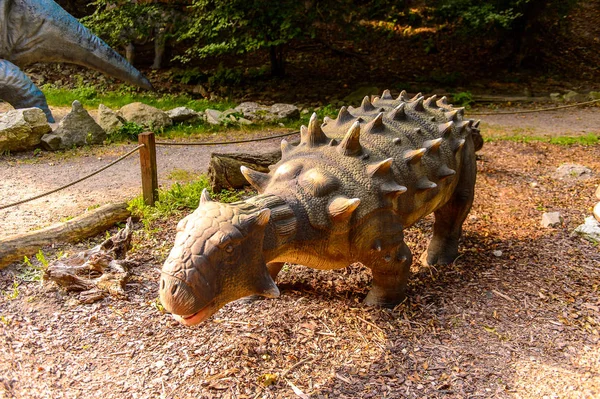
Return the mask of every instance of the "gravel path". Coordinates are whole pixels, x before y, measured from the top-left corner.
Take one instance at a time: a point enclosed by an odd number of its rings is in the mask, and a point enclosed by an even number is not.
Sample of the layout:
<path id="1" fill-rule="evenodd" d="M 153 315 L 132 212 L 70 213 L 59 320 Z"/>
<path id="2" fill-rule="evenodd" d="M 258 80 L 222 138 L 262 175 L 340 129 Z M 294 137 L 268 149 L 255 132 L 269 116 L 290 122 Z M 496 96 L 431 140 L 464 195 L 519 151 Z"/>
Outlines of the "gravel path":
<path id="1" fill-rule="evenodd" d="M 134 154 L 129 158 L 96 176 L 70 188 L 32 202 L 1 211 L 2 228 L 0 238 L 43 227 L 80 214 L 91 206 L 130 199 L 140 193 L 141 188 L 138 156 Z M 105 165 L 131 149 L 133 145 L 108 146 L 57 154 L 43 153 L 41 157 L 35 157 L 31 153 L 0 157 L 0 205 L 10 203 L 39 194 L 74 180 Z M 600 107 L 591 107 L 549 112 L 515 115 L 476 116 L 483 121 L 482 130 L 483 136 L 514 135 L 522 134 L 546 136 L 600 134 Z M 197 173 L 206 172 L 211 152 L 255 151 L 257 147 L 264 151 L 278 148 L 281 139 L 274 139 L 263 142 L 221 146 L 195 147 L 157 147 L 157 160 L 159 171 L 159 185 L 168 186 L 174 182 L 168 179 L 169 174 L 176 169 Z M 53 109 L 54 113 L 60 117 L 65 114 L 66 109 Z M 265 133 L 256 132 L 256 136 L 264 137 Z M 222 137 L 214 138 L 220 141 L 227 140 Z"/>

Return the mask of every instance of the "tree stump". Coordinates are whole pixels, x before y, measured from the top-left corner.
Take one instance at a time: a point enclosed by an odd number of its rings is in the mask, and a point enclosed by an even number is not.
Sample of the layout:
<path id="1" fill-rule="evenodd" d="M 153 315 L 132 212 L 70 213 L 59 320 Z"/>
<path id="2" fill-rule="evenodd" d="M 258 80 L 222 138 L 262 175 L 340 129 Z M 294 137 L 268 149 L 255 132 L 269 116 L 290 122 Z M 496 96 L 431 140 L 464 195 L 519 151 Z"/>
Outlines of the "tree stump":
<path id="1" fill-rule="evenodd" d="M 271 152 L 251 154 L 247 153 L 212 153 L 208 170 L 209 181 L 213 192 L 219 192 L 224 189 L 239 189 L 249 184 L 240 171 L 240 166 L 245 166 L 251 169 L 266 173 L 269 172 L 269 166 L 278 162 L 281 158 L 281 150 L 277 150 Z"/>
<path id="2" fill-rule="evenodd" d="M 80 291 L 79 300 L 84 303 L 91 303 L 103 298 L 108 294 L 118 297 L 126 297 L 124 288 L 129 276 L 129 268 L 137 264 L 126 259 L 127 251 L 131 248 L 132 224 L 131 218 L 129 218 L 125 228 L 120 230 L 113 236 L 93 248 L 79 253 L 66 259 L 58 259 L 50 264 L 44 274 L 44 279 L 53 281 L 68 291 Z"/>

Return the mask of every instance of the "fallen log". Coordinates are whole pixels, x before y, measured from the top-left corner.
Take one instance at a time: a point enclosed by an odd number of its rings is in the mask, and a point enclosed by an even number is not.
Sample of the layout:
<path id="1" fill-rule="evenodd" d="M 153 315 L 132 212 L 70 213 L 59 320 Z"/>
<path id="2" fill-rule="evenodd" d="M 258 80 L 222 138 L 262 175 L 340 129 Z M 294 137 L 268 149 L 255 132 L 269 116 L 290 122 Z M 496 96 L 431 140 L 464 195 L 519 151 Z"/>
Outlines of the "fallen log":
<path id="1" fill-rule="evenodd" d="M 96 235 L 105 231 L 118 222 L 126 220 L 130 215 L 126 203 L 120 203 L 116 204 L 107 204 L 80 216 L 63 223 L 59 223 L 40 230 L 14 235 L 0 240 L 0 270 L 15 261 L 22 260 L 24 256 L 30 256 L 36 253 L 40 249 L 45 246 L 60 242 L 77 242 Z"/>
<path id="2" fill-rule="evenodd" d="M 281 150 L 271 151 L 271 152 L 251 154 L 247 153 L 212 153 L 208 170 L 208 177 L 213 192 L 219 192 L 223 189 L 239 189 L 249 184 L 240 171 L 240 166 L 245 166 L 251 169 L 263 172 L 269 172 L 269 166 L 278 162 L 281 158 Z"/>

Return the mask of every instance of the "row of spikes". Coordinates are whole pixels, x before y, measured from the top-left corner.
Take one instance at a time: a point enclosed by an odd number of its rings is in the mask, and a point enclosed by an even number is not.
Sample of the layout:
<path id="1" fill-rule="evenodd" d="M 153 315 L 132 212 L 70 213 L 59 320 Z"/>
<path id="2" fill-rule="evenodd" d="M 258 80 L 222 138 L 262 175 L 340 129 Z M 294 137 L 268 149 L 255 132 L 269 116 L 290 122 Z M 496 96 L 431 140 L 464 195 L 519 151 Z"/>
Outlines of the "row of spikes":
<path id="1" fill-rule="evenodd" d="M 339 153 L 346 156 L 358 156 L 363 154 L 363 149 L 360 140 L 361 129 L 359 120 L 355 121 L 347 132 L 339 145 L 335 139 L 329 139 L 318 124 L 317 115 L 313 114 L 310 119 L 308 127 L 301 126 L 301 141 L 299 146 L 315 147 L 329 143 L 330 146 L 336 146 Z M 454 122 L 450 121 L 438 126 L 439 132 L 441 137 L 425 141 L 422 148 L 406 151 L 403 155 L 403 160 L 408 164 L 415 165 L 420 162 L 425 154 L 437 152 L 443 141 L 451 138 Z M 242 165 L 241 171 L 250 184 L 260 193 L 264 191 L 270 180 L 269 174 L 252 170 Z M 388 159 L 368 167 L 368 173 L 372 176 L 381 169 L 390 169 L 393 158 Z M 364 127 L 366 132 L 373 132 L 383 127 L 382 115 L 381 113 Z M 445 166 L 438 172 L 438 178 L 443 179 L 454 175 L 455 171 Z M 460 138 L 453 141 L 452 150 L 456 153 L 462 149 L 465 143 L 465 138 Z M 284 139 L 281 144 L 281 148 L 283 157 L 295 148 Z M 461 122 L 459 126 L 461 132 L 465 131 L 467 127 L 473 125 L 473 120 Z M 419 185 L 423 189 L 435 188 L 435 183 L 427 181 Z M 394 138 L 392 143 L 397 145 L 401 144 L 401 138 Z M 390 166 L 385 166 L 388 161 Z"/>
<path id="2" fill-rule="evenodd" d="M 384 106 L 390 106 L 399 101 L 403 103 L 409 104 L 410 108 L 416 111 L 421 112 L 427 111 L 425 107 L 435 109 L 441 108 L 447 110 L 450 106 L 447 97 L 444 96 L 438 100 L 436 94 L 426 99 L 420 92 L 412 98 L 408 98 L 405 91 L 401 92 L 397 99 L 394 100 L 388 89 L 382 95 L 382 97 L 375 97 L 372 102 L 369 96 L 364 97 L 359 108 L 350 107 L 350 110 L 363 114 L 385 111 Z M 464 112 L 464 107 L 452 109 L 460 112 Z"/>

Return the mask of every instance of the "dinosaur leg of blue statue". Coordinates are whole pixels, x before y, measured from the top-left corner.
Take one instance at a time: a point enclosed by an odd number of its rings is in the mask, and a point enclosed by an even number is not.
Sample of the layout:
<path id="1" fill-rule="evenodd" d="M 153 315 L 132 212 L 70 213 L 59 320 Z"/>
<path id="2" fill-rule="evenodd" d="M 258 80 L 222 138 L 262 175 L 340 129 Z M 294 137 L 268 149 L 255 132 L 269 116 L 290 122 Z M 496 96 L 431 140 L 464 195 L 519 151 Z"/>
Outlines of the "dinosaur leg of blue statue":
<path id="1" fill-rule="evenodd" d="M 49 108 L 44 95 L 34 84 L 17 66 L 6 60 L 0 60 L 0 98 L 6 101 L 15 108 L 27 108 L 36 107 L 42 109 L 46 115 L 49 122 L 54 122 L 54 119 Z"/>
<path id="2" fill-rule="evenodd" d="M 435 220 L 433 228 L 433 236 L 427 249 L 420 259 L 422 264 L 426 265 L 445 264 L 452 263 L 458 255 L 458 245 L 462 230 L 462 226 L 471 208 L 474 197 L 474 190 L 476 178 L 476 163 L 475 154 L 473 150 L 473 141 L 469 138 L 462 153 L 463 159 L 458 184 L 451 199 L 442 207 L 435 212 Z"/>
<path id="3" fill-rule="evenodd" d="M 373 276 L 372 287 L 364 301 L 365 304 L 373 306 L 390 307 L 394 307 L 404 300 L 406 293 L 406 288 L 410 272 L 410 267 L 412 263 L 412 255 L 410 249 L 403 241 L 400 246 L 393 251 L 387 253 L 383 250 L 380 259 L 371 259 L 370 262 L 376 262 L 373 267 L 369 264 L 363 262 L 366 266 L 371 267 Z"/>

